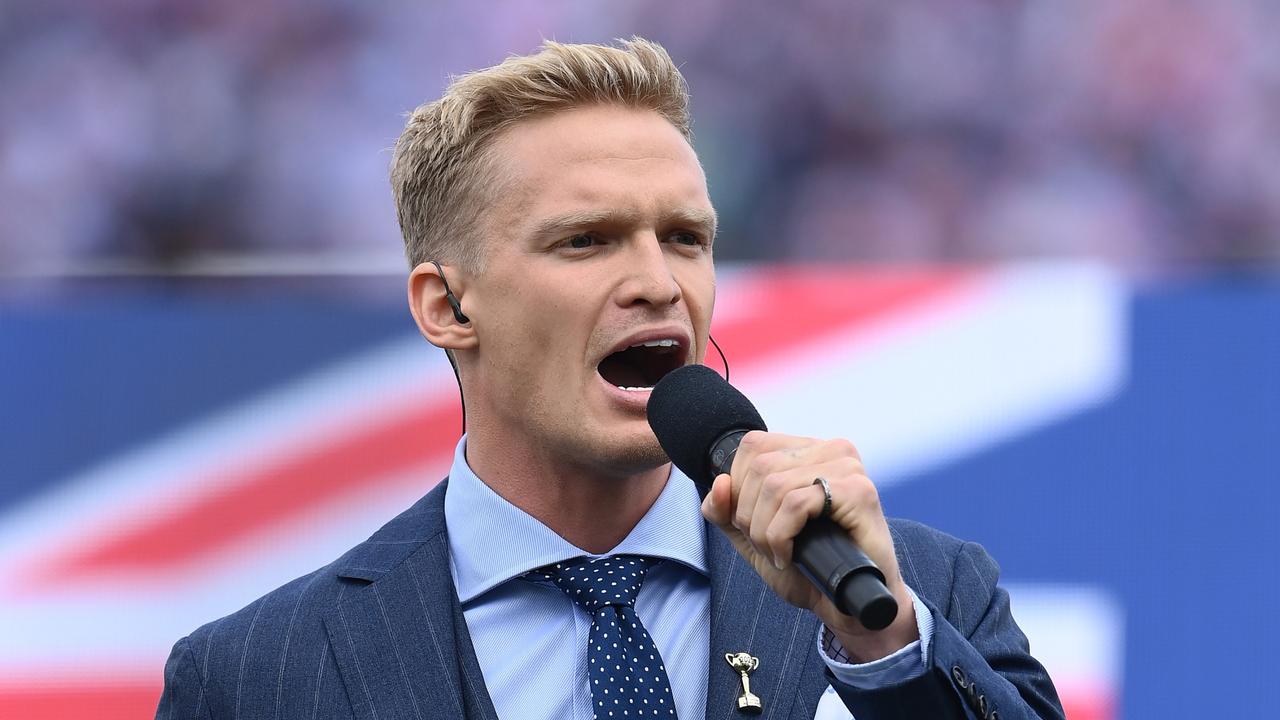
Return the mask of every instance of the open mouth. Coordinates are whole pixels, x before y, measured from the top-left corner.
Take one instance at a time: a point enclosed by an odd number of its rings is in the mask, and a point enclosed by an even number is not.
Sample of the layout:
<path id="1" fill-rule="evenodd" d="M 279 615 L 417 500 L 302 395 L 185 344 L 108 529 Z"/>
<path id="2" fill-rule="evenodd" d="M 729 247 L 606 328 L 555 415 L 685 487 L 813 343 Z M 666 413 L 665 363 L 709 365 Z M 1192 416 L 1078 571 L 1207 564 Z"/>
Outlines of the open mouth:
<path id="1" fill-rule="evenodd" d="M 649 391 L 663 376 L 683 365 L 688 353 L 679 340 L 668 338 L 637 343 L 605 357 L 598 365 L 598 373 L 609 383 L 627 391 Z"/>

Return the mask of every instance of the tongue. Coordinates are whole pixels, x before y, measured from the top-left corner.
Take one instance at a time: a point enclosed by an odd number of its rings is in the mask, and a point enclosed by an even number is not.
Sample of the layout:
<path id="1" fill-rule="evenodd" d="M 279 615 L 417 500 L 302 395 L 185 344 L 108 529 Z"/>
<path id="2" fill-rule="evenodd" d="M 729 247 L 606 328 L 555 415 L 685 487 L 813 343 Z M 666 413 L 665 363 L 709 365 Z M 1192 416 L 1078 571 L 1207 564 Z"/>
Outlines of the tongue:
<path id="1" fill-rule="evenodd" d="M 648 387 L 652 384 L 646 379 L 641 369 L 624 358 L 625 353 L 616 353 L 605 358 L 598 366 L 598 371 L 605 380 L 617 386 L 624 387 Z"/>

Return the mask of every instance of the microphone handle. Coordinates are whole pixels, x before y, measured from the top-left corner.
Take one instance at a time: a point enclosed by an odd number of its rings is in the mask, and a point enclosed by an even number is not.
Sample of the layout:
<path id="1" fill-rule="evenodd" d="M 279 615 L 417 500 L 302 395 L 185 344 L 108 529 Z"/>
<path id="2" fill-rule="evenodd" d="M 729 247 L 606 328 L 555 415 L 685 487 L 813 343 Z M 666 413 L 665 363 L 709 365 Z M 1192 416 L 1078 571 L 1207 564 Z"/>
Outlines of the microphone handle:
<path id="1" fill-rule="evenodd" d="M 828 597 L 841 612 L 856 617 L 863 626 L 870 630 L 880 630 L 892 623 L 898 612 L 897 601 L 885 585 L 885 576 L 874 563 L 848 536 L 845 530 L 828 517 L 811 518 L 794 540 L 793 558 L 805 576 Z M 729 471 L 741 440 L 748 430 L 733 430 L 720 437 L 712 446 L 708 458 L 713 478 Z M 703 485 L 703 496 L 709 489 L 709 485 Z"/>
<path id="2" fill-rule="evenodd" d="M 794 540 L 793 556 L 798 567 L 835 605 L 843 613 L 857 617 L 860 623 L 869 630 L 881 630 L 890 625 L 897 616 L 898 603 L 886 586 L 884 574 L 865 553 L 850 540 L 845 530 L 827 516 L 810 519 Z"/>

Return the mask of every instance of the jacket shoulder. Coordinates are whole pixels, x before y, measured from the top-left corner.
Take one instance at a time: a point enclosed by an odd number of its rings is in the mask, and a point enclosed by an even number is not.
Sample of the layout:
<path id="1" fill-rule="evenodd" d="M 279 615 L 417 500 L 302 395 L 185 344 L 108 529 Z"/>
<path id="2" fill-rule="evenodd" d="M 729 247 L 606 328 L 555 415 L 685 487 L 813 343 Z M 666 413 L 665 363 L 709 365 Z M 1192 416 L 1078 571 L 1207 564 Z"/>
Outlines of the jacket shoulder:
<path id="1" fill-rule="evenodd" d="M 993 576 L 998 573 L 998 569 L 980 545 L 966 541 L 917 521 L 895 518 L 889 518 L 888 522 L 901 572 L 906 583 L 923 598 L 947 613 L 957 589 L 956 567 L 962 557 L 979 558 L 984 565 L 989 563 Z"/>
<path id="2" fill-rule="evenodd" d="M 254 716 L 273 707 L 277 717 L 294 717 L 297 713 L 280 711 L 301 701 L 303 693 L 309 696 L 336 695 L 326 706 L 344 707 L 342 688 L 336 682 L 335 664 L 325 639 L 323 612 L 341 600 L 343 581 L 336 577 L 330 565 L 290 582 L 262 596 L 240 610 L 203 625 L 175 644 L 165 669 L 165 686 L 157 716 L 187 716 L 207 718 Z M 279 692 L 280 688 L 290 688 L 288 693 Z"/>
<path id="3" fill-rule="evenodd" d="M 442 532 L 443 482 L 424 498 L 333 562 L 270 591 L 235 612 L 201 626 L 176 644 L 170 657 L 170 665 L 179 665 L 183 684 L 198 683 L 201 700 L 207 708 L 238 708 L 271 707 L 281 701 L 280 687 L 290 688 L 285 699 L 313 694 L 296 691 L 312 687 L 316 693 L 332 691 L 335 673 L 324 683 L 325 672 L 336 670 L 324 622 L 325 613 L 341 604 L 345 595 L 363 587 L 395 567 L 423 544 Z M 166 671 L 166 697 L 171 673 Z"/>

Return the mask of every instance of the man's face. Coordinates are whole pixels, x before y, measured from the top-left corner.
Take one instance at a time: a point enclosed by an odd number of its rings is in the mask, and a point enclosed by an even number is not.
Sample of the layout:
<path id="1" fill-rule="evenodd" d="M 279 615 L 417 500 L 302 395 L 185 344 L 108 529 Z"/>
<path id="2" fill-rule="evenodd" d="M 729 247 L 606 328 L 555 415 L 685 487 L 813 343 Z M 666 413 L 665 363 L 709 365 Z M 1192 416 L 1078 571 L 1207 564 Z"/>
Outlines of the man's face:
<path id="1" fill-rule="evenodd" d="M 489 215 L 484 267 L 469 281 L 465 304 L 475 323 L 476 347 L 471 371 L 481 396 L 467 401 L 483 405 L 483 417 L 474 413 L 474 430 L 535 451 L 550 460 L 609 474 L 628 474 L 656 467 L 667 461 L 645 420 L 648 389 L 667 371 L 703 358 L 715 296 L 711 247 L 716 225 L 702 170 L 693 149 L 670 123 L 654 112 L 607 106 L 593 106 L 554 113 L 518 124 L 503 133 L 492 149 L 501 189 Z"/>

